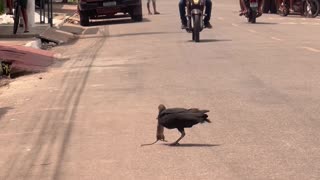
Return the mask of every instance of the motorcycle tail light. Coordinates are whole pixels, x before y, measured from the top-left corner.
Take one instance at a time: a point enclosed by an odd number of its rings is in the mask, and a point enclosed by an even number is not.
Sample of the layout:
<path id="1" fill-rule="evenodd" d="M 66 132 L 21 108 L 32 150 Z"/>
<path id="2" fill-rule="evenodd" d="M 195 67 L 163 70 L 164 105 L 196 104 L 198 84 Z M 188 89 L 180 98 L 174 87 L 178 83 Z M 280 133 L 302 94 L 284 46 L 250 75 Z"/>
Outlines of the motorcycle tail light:
<path id="1" fill-rule="evenodd" d="M 199 4 L 200 0 L 193 0 L 194 4 Z"/>

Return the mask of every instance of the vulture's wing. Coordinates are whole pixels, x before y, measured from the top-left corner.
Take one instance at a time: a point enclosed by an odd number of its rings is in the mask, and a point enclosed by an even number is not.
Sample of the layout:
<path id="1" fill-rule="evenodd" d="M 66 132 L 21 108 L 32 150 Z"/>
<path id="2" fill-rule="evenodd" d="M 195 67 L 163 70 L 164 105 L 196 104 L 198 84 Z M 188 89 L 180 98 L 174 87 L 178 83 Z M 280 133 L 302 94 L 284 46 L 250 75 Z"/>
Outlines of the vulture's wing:
<path id="1" fill-rule="evenodd" d="M 169 108 L 164 110 L 158 115 L 161 116 L 169 114 L 172 114 L 185 112 L 188 110 L 184 108 Z"/>
<path id="2" fill-rule="evenodd" d="M 206 114 L 202 113 L 183 112 L 178 113 L 166 114 L 159 119 L 161 125 L 162 124 L 165 126 L 173 128 L 182 127 L 191 127 L 196 124 L 204 122 L 207 117 L 208 117 Z"/>
<path id="3" fill-rule="evenodd" d="M 187 112 L 200 113 L 206 113 L 210 111 L 208 110 L 200 110 L 197 108 L 192 108 L 187 110 L 189 111 Z"/>

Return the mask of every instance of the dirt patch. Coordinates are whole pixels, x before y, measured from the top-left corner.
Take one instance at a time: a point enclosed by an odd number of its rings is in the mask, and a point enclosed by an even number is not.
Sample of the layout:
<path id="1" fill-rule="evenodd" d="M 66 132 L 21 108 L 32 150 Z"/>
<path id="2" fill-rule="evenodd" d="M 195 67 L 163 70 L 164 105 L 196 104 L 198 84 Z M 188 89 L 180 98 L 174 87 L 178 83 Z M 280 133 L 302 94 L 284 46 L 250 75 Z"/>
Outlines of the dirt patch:
<path id="1" fill-rule="evenodd" d="M 2 78 L 1 76 L 0 81 L 0 88 L 4 86 L 10 85 L 9 84 L 11 80 L 7 78 Z"/>

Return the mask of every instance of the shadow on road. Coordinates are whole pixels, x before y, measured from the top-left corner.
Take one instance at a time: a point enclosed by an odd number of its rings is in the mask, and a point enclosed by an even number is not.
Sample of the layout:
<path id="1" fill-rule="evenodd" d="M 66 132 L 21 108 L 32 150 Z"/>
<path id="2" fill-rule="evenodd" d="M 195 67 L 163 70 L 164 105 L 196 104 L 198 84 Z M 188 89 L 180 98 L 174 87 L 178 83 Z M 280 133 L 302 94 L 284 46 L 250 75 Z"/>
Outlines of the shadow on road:
<path id="1" fill-rule="evenodd" d="M 229 39 L 200 39 L 200 42 L 198 43 L 203 43 L 218 42 L 222 42 L 233 41 Z M 189 40 L 186 42 L 193 42 L 195 41 Z"/>
<path id="2" fill-rule="evenodd" d="M 165 34 L 172 34 L 183 33 L 181 32 L 140 32 L 138 33 L 132 33 L 122 34 L 112 35 L 109 37 L 119 37 L 134 36 L 141 36 L 150 35 Z"/>
<path id="3" fill-rule="evenodd" d="M 124 18 L 120 19 L 111 19 L 113 20 L 109 19 L 99 20 L 91 21 L 89 25 L 90 26 L 97 26 L 110 25 L 123 24 L 127 24 L 134 23 L 132 24 L 139 23 L 143 23 L 150 22 L 150 20 L 146 18 L 142 19 L 144 20 L 140 22 L 135 22 L 132 20 L 127 18 L 123 19 Z"/>
<path id="4" fill-rule="evenodd" d="M 84 39 L 97 38 L 106 37 L 110 38 L 117 37 L 122 38 L 120 37 L 135 36 L 144 36 L 153 35 L 170 34 L 174 34 L 183 33 L 181 32 L 147 32 L 131 33 L 121 34 L 109 35 L 108 29 L 107 31 L 104 35 L 102 34 L 97 35 L 83 36 L 79 37 L 79 39 Z"/>
<path id="5" fill-rule="evenodd" d="M 0 109 L 0 119 L 1 121 L 1 117 L 7 113 L 10 109 L 14 109 L 10 107 L 3 107 L 1 108 Z"/>
<path id="6" fill-rule="evenodd" d="M 256 22 L 255 24 L 268 25 L 277 25 L 279 23 L 267 22 Z"/>
<path id="7" fill-rule="evenodd" d="M 220 146 L 220 144 L 192 144 L 188 143 L 190 144 L 182 144 L 176 145 L 164 144 L 171 147 L 211 147 Z"/>

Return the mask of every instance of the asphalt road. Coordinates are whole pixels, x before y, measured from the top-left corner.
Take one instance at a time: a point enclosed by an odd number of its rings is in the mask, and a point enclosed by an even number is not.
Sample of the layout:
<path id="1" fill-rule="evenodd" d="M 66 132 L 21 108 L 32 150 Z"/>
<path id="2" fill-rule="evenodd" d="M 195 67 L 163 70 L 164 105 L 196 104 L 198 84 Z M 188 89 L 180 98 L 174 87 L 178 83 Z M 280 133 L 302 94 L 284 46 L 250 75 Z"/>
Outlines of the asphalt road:
<path id="1" fill-rule="evenodd" d="M 71 59 L 58 63 L 49 72 L 21 77 L 0 90 L 0 180 L 35 179 L 39 180 L 54 179 L 135 179 L 139 180 L 162 179 L 250 179 L 254 180 L 271 179 L 320 179 L 320 57 L 320 19 L 306 19 L 296 16 L 284 18 L 276 15 L 264 15 L 257 19 L 257 24 L 248 24 L 245 18 L 238 16 L 238 4 L 232 0 L 214 2 L 212 23 L 215 28 L 201 32 L 202 42 L 197 44 L 190 41 L 191 35 L 180 29 L 177 1 L 163 0 L 158 2 L 158 8 L 162 15 L 146 17 L 143 23 L 130 23 L 125 20 L 108 22 L 103 25 L 90 27 L 93 31 L 98 29 L 97 35 L 85 35 L 72 45 L 56 47 L 54 51 L 62 53 Z M 148 143 L 155 140 L 157 107 L 161 102 L 168 107 L 197 107 L 211 110 L 209 114 L 212 123 L 199 125 L 186 130 L 186 135 L 180 146 L 172 147 L 161 142 L 152 146 L 140 147 L 141 143 Z M 180 135 L 177 130 L 165 130 L 166 139 L 173 143 Z"/>

